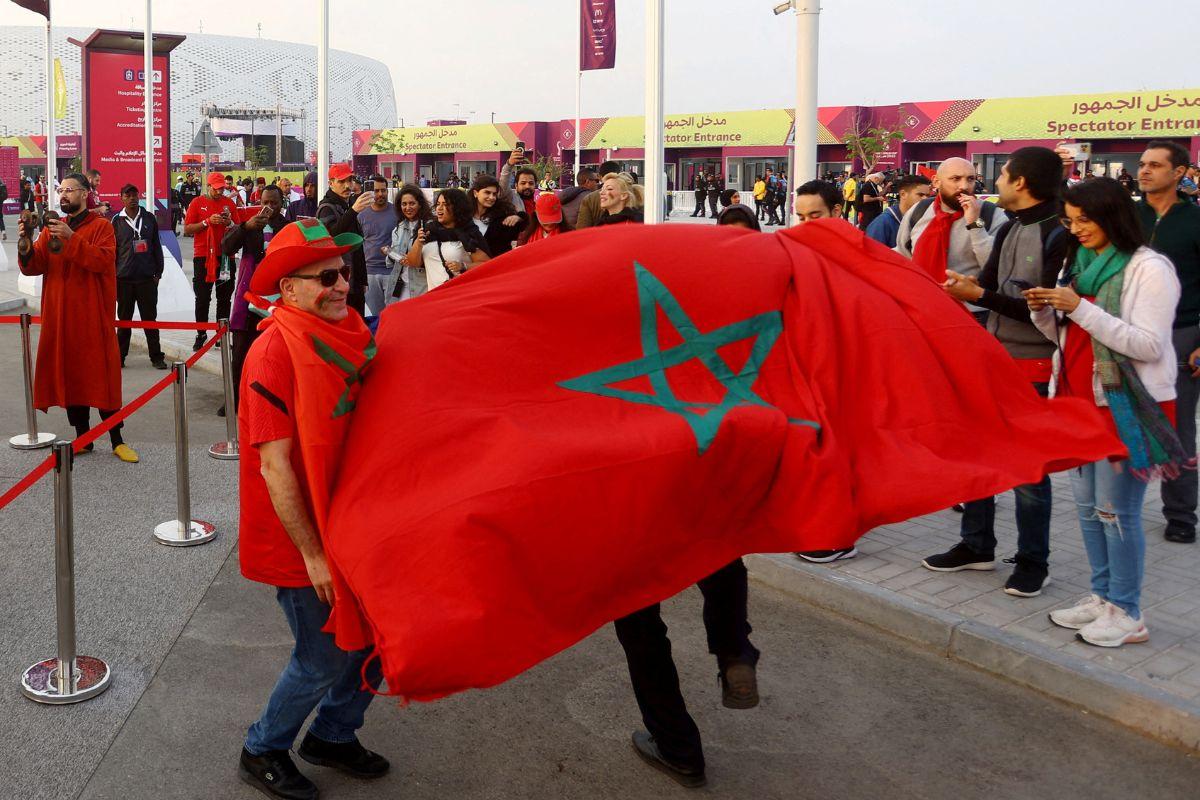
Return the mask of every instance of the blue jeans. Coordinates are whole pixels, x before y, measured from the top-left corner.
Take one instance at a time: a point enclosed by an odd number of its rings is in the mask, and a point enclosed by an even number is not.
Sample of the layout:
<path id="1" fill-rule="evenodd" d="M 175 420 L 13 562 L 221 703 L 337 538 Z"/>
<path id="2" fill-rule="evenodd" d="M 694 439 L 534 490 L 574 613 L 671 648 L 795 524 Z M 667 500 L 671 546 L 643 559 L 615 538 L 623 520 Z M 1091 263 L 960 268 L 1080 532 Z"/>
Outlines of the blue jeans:
<path id="1" fill-rule="evenodd" d="M 1044 568 L 1048 568 L 1049 544 L 1052 504 L 1051 481 L 1046 475 L 1041 481 L 1015 487 L 1015 516 L 1018 533 L 1017 542 L 1017 554 L 1022 560 Z M 993 556 L 997 544 L 994 529 L 995 501 L 992 496 L 964 504 L 964 511 L 961 522 L 961 540 L 976 554 Z M 1041 397 L 1048 395 L 1048 384 L 1032 384 Z"/>
<path id="2" fill-rule="evenodd" d="M 1126 611 L 1133 618 L 1140 619 L 1140 595 L 1144 569 L 1145 541 L 1141 513 L 1148 484 L 1139 480 L 1130 472 L 1126 463 L 1113 464 L 1105 460 L 1085 465 L 1071 471 L 1072 488 L 1078 510 L 1083 539 L 1092 571 L 1091 586 L 1093 593 Z"/>
<path id="3" fill-rule="evenodd" d="M 290 659 L 273 690 L 262 716 L 248 730 L 245 747 L 253 756 L 274 750 L 287 750 L 291 748 L 300 729 L 313 709 L 317 707 L 317 715 L 309 729 L 310 733 L 325 742 L 346 743 L 356 740 L 356 731 L 363 725 L 365 712 L 374 695 L 362 687 L 362 666 L 371 653 L 370 649 L 351 652 L 342 651 L 335 645 L 333 636 L 321 631 L 329 616 L 330 607 L 320 601 L 312 587 L 296 588 L 278 587 L 277 598 L 295 638 L 295 645 Z M 376 689 L 381 681 L 380 665 L 376 659 L 367 670 L 367 682 Z"/>

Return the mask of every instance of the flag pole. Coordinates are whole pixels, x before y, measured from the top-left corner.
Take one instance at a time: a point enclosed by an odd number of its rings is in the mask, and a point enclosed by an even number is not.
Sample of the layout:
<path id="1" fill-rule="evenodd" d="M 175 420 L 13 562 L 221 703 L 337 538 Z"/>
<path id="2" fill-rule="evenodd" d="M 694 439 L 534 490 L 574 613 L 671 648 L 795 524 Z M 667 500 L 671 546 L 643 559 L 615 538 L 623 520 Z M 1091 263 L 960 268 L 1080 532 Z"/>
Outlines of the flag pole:
<path id="1" fill-rule="evenodd" d="M 817 148 L 817 113 L 818 109 L 817 86 L 818 46 L 820 0 L 792 0 L 797 23 L 797 91 L 792 178 L 786 210 L 787 225 L 793 224 L 793 200 L 796 188 L 808 181 L 816 178 Z"/>
<path id="2" fill-rule="evenodd" d="M 144 70 L 145 78 L 143 82 L 144 97 L 145 171 L 145 188 L 146 208 L 152 215 L 156 212 L 154 179 L 155 169 L 153 83 L 153 34 L 151 0 L 146 0 L 144 41 L 143 42 Z"/>
<path id="3" fill-rule="evenodd" d="M 645 188 L 644 222 L 648 224 L 662 223 L 664 219 L 664 117 L 663 94 L 664 63 L 663 59 L 664 41 L 664 0 L 646 0 L 646 69 L 644 174 Z"/>
<path id="4" fill-rule="evenodd" d="M 47 3 L 46 42 L 46 53 L 47 99 L 46 112 L 47 116 L 46 127 L 46 139 L 45 150 L 47 161 L 46 183 L 45 187 L 46 207 L 51 208 L 55 201 L 51 194 L 55 189 L 55 184 L 57 176 L 56 161 L 56 149 L 54 123 L 54 66 L 52 32 L 52 26 L 50 16 L 50 7 Z"/>
<path id="5" fill-rule="evenodd" d="M 575 151 L 574 165 L 575 179 L 574 184 L 577 185 L 577 176 L 581 168 L 581 145 L 580 141 L 581 119 L 581 99 L 582 77 L 583 71 L 581 68 L 577 73 L 575 129 L 574 131 Z"/>
<path id="6" fill-rule="evenodd" d="M 329 169 L 328 89 L 329 0 L 319 0 L 319 35 L 317 51 L 317 173 L 318 203 L 326 192 Z"/>

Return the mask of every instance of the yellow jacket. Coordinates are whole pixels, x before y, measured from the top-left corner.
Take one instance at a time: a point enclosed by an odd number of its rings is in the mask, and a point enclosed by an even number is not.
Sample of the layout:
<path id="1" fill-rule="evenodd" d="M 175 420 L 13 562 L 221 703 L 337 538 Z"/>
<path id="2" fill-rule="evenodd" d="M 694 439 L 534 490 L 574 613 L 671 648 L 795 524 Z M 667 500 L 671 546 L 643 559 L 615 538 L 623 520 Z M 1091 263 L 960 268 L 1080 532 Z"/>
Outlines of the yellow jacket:
<path id="1" fill-rule="evenodd" d="M 843 187 L 843 196 L 848 204 L 852 204 L 856 201 L 857 183 L 855 179 L 851 178 L 846 181 Z"/>
<path id="2" fill-rule="evenodd" d="M 759 180 L 754 184 L 753 191 L 753 195 L 756 200 L 761 201 L 765 199 L 766 191 L 766 184 L 764 180 Z"/>

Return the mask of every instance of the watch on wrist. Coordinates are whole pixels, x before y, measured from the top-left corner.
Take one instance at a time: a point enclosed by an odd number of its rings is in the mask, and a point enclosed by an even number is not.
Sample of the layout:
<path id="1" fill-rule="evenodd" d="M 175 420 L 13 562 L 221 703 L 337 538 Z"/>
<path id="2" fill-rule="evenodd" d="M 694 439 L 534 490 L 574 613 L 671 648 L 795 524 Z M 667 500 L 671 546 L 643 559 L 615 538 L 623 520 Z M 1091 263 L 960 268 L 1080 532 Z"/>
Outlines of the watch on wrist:
<path id="1" fill-rule="evenodd" d="M 981 218 L 965 225 L 965 229 L 971 230 L 984 229 L 984 224 Z"/>

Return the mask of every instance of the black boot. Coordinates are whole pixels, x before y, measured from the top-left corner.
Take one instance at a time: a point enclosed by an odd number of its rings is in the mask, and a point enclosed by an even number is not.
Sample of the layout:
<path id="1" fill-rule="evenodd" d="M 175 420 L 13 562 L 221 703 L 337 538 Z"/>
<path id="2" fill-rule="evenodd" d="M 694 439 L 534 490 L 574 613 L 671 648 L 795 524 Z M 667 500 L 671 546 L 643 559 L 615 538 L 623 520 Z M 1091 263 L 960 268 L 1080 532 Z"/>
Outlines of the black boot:
<path id="1" fill-rule="evenodd" d="M 269 796 L 281 798 L 285 800 L 316 800 L 319 795 L 318 788 L 296 768 L 286 750 L 270 751 L 254 757 L 244 747 L 240 757 L 238 773 L 242 780 Z"/>
<path id="2" fill-rule="evenodd" d="M 193 347 L 193 352 L 199 351 L 203 347 L 207 340 L 206 334 L 202 331 L 198 332 Z"/>
<path id="3" fill-rule="evenodd" d="M 296 754 L 311 764 L 334 768 L 355 778 L 372 779 L 382 777 L 389 769 L 390 765 L 387 759 L 365 748 L 357 740 L 346 743 L 333 743 L 325 741 L 308 732 Z"/>

